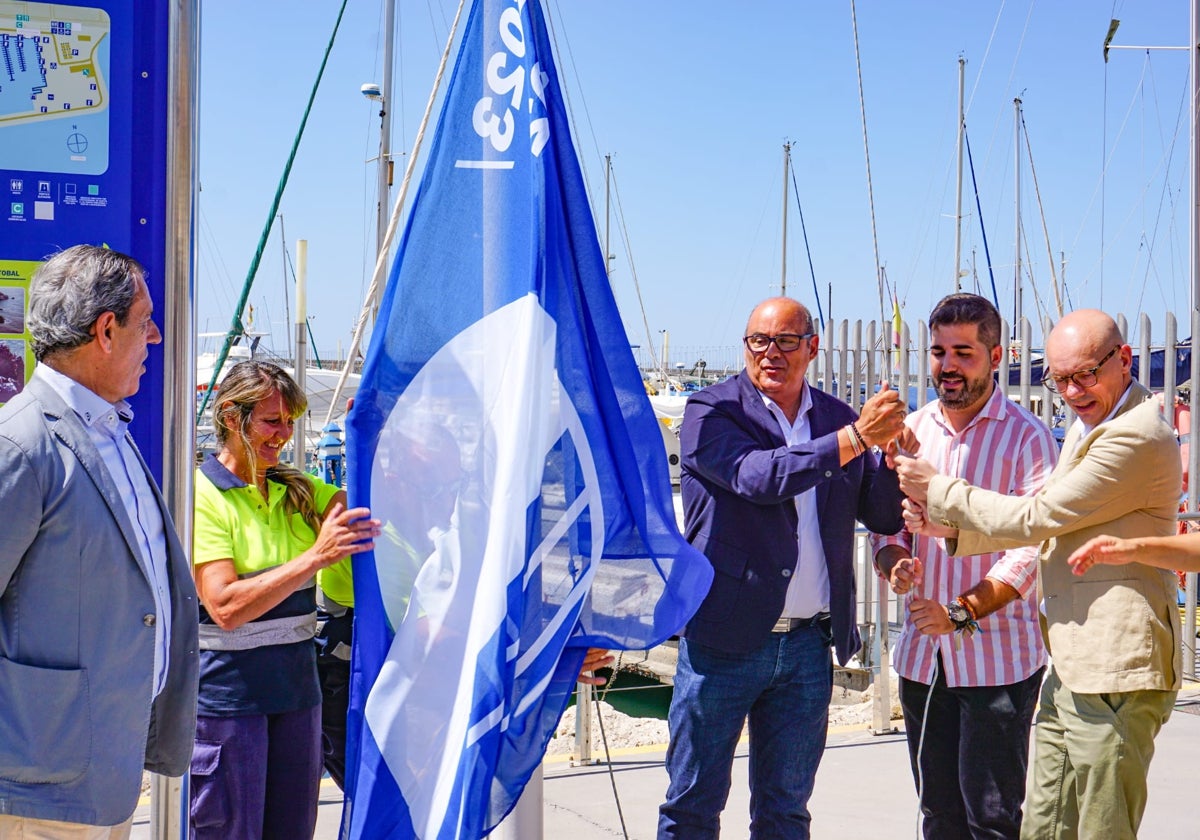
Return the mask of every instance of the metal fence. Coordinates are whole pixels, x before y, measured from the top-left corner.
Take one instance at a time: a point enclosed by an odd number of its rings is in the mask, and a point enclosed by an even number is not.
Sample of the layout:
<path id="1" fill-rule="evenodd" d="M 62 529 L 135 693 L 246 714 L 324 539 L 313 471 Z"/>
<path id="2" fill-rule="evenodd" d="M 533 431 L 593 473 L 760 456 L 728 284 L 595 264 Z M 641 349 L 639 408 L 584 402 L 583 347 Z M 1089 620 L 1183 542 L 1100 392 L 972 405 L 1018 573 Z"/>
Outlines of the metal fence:
<path id="1" fill-rule="evenodd" d="M 820 348 L 806 373 L 809 383 L 860 410 L 865 399 L 885 380 L 914 408 L 934 398 L 929 373 L 929 333 L 925 322 L 901 323 L 898 334 L 890 321 L 828 321 L 821 334 Z M 1138 316 L 1133 333 L 1125 316 L 1115 317 L 1124 337 L 1133 345 L 1138 381 L 1162 397 L 1162 411 L 1174 426 L 1176 405 L 1188 405 L 1192 382 L 1200 381 L 1200 357 L 1191 353 L 1191 340 L 1180 342 L 1176 317 L 1168 312 L 1159 331 L 1145 314 Z M 865 646 L 860 658 L 875 684 L 876 730 L 889 729 L 889 637 L 898 632 L 904 604 L 874 573 L 867 533 L 860 531 L 857 542 L 858 619 Z M 1002 322 L 1001 344 L 1005 347 L 997 377 L 1009 396 L 1041 418 L 1051 429 L 1068 427 L 1073 418 L 1070 409 L 1040 384 L 1043 352 L 1033 345 L 1033 325 L 1022 317 L 1014 331 L 1007 321 Z M 638 352 L 643 370 L 656 372 L 660 378 L 678 377 L 679 386 L 695 387 L 735 373 L 743 367 L 740 345 L 673 348 L 672 356 L 687 362 L 651 358 L 643 347 Z M 1183 652 L 1185 676 L 1196 679 L 1196 653 L 1197 575 L 1188 574 L 1184 612 Z M 1196 483 L 1188 489 L 1186 513 L 1180 513 L 1180 521 L 1198 522 Z M 1181 443 L 1197 433 L 1200 415 L 1193 413 L 1187 430 L 1181 430 Z M 1200 452 L 1190 447 L 1187 474 L 1197 474 Z M 1200 313 L 1192 314 L 1189 335 L 1200 335 Z M 1049 333 L 1052 325 L 1047 319 L 1038 332 L 1039 338 Z"/>

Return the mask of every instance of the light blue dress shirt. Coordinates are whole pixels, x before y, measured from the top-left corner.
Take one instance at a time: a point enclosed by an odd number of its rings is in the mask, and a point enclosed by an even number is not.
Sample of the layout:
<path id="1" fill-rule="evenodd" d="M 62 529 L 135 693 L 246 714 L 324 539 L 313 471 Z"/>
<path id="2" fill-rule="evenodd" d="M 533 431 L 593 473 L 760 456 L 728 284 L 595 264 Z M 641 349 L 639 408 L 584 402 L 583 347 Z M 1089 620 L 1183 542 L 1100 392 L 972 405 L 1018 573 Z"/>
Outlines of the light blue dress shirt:
<path id="1" fill-rule="evenodd" d="M 91 440 L 95 444 L 124 504 L 138 542 L 142 564 L 153 592 L 156 614 L 155 624 L 154 697 L 162 690 L 168 667 L 168 641 L 171 637 L 171 619 L 165 524 L 148 476 L 143 469 L 127 429 L 133 415 L 129 405 L 124 399 L 113 405 L 78 382 L 40 362 L 33 373 L 53 388 L 81 419 Z"/>

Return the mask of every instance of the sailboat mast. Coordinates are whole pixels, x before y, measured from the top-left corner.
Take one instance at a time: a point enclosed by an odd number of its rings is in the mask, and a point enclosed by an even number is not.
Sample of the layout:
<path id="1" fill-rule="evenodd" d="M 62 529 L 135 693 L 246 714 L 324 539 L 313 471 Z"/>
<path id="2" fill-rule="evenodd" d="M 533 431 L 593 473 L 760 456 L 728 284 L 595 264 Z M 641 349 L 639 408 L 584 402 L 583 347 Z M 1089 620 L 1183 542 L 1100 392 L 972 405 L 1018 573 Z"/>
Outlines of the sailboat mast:
<path id="1" fill-rule="evenodd" d="M 610 206 L 611 154 L 605 154 L 606 165 L 605 174 L 605 217 L 604 240 L 604 256 L 606 277 L 610 277 L 611 273 L 611 261 L 612 257 L 610 249 Z"/>
<path id="2" fill-rule="evenodd" d="M 380 114 L 381 121 L 377 184 L 377 228 L 376 255 L 384 249 L 391 210 L 390 193 L 392 161 L 390 144 L 394 62 L 395 0 L 384 0 L 384 28 L 383 73 Z M 382 285 L 372 302 L 372 320 L 381 302 Z"/>
<path id="3" fill-rule="evenodd" d="M 1014 107 L 1014 167 L 1015 189 L 1015 257 L 1014 280 L 1014 307 L 1013 334 L 1016 335 L 1023 312 L 1022 297 L 1022 243 L 1021 205 L 1020 128 L 1022 100 L 1018 97 L 1013 99 Z"/>
<path id="4" fill-rule="evenodd" d="M 290 322 L 291 318 L 290 307 L 291 291 L 288 274 L 288 258 L 283 216 L 281 212 L 277 216 L 281 234 L 280 238 L 283 276 L 283 297 L 285 304 L 285 321 Z M 293 353 L 292 342 L 292 335 L 287 333 L 287 353 L 290 357 Z"/>
<path id="5" fill-rule="evenodd" d="M 781 296 L 786 296 L 787 292 L 787 231 L 788 209 L 788 181 L 790 162 L 790 142 L 785 142 L 783 148 L 783 180 L 782 203 L 782 243 Z"/>
<path id="6" fill-rule="evenodd" d="M 956 293 L 961 291 L 962 263 L 962 205 L 964 134 L 965 118 L 964 107 L 965 60 L 961 55 L 958 60 L 958 111 L 956 211 L 954 277 L 954 289 Z"/>
<path id="7" fill-rule="evenodd" d="M 307 282 L 307 239 L 299 239 L 297 243 L 296 310 L 295 327 L 295 344 L 294 379 L 301 394 L 306 392 L 307 340 L 306 286 Z M 305 455 L 306 435 L 306 412 L 295 419 L 293 434 L 293 465 L 303 472 L 306 467 Z"/>

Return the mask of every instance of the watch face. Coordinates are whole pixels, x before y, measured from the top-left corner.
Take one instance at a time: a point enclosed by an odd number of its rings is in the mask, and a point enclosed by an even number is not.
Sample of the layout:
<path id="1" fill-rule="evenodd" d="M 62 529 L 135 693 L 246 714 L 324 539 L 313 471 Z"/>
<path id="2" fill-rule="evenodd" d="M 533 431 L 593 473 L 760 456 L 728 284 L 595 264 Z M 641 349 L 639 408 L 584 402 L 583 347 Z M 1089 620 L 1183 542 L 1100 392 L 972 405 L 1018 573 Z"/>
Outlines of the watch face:
<path id="1" fill-rule="evenodd" d="M 968 623 L 970 619 L 969 614 L 963 606 L 957 603 L 947 604 L 948 615 L 951 621 L 957 625 L 964 625 Z"/>

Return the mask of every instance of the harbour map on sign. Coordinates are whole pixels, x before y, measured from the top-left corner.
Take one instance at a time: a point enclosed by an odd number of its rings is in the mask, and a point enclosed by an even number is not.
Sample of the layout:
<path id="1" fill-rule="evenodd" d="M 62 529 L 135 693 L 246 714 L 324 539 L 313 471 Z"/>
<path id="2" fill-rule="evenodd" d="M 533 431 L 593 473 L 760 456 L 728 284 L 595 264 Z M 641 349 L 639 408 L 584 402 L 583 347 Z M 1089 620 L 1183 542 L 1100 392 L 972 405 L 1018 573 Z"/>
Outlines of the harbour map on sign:
<path id="1" fill-rule="evenodd" d="M 101 174 L 108 169 L 110 18 L 105 10 L 71 5 L 0 0 L 0 169 L 79 174 Z"/>

